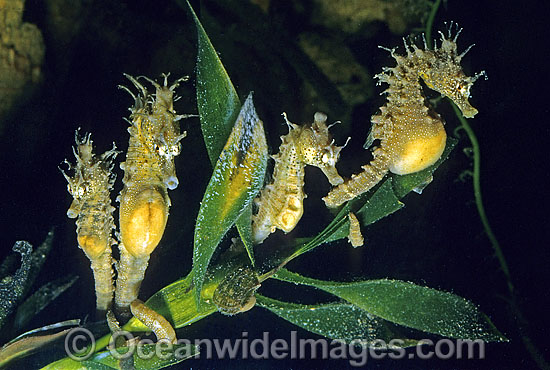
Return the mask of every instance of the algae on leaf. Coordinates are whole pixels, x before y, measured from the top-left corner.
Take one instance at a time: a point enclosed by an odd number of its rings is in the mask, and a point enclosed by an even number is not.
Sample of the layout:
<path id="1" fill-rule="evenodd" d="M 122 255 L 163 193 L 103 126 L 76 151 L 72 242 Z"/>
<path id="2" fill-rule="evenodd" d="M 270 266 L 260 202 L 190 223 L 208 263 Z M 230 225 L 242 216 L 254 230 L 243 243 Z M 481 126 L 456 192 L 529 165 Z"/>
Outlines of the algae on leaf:
<path id="1" fill-rule="evenodd" d="M 267 147 L 263 124 L 257 115 L 250 94 L 246 100 L 234 125 L 233 130 L 217 162 L 203 198 L 197 219 L 194 240 L 193 265 L 194 283 L 196 287 L 196 298 L 199 302 L 200 292 L 209 262 L 221 239 L 238 218 L 249 206 L 263 183 L 267 159 Z"/>
<path id="2" fill-rule="evenodd" d="M 32 263 L 31 257 L 32 249 L 32 245 L 25 241 L 17 241 L 13 247 L 13 251 L 17 252 L 21 254 L 21 265 L 14 275 L 3 277 L 0 283 L 0 327 L 3 326 L 5 320 L 8 315 L 12 313 L 17 306 L 24 293 Z"/>
<path id="3" fill-rule="evenodd" d="M 282 268 L 274 277 L 279 280 L 316 287 L 343 299 L 352 304 L 368 312 L 385 320 L 401 325 L 426 332 L 454 338 L 491 341 L 505 341 L 506 339 L 495 327 L 486 315 L 481 312 L 474 304 L 456 295 L 402 281 L 385 279 L 361 281 L 347 283 L 343 282 L 324 281 L 305 277 Z"/>
<path id="4" fill-rule="evenodd" d="M 355 305 L 347 303 L 331 303 L 312 305 L 305 305 L 280 301 L 256 294 L 257 301 L 260 306 L 288 321 L 311 332 L 333 339 L 366 347 L 376 345 L 380 340 L 384 340 L 389 347 L 407 347 L 417 345 L 421 341 L 404 337 L 395 326 L 370 314 Z"/>

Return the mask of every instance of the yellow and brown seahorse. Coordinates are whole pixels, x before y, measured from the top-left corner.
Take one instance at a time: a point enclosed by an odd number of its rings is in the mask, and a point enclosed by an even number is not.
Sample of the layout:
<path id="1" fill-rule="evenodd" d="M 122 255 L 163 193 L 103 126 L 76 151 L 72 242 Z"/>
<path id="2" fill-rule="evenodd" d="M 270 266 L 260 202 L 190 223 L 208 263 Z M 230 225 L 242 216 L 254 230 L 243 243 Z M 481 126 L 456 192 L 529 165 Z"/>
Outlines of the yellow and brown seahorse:
<path id="1" fill-rule="evenodd" d="M 289 128 L 289 133 L 281 138 L 282 142 L 278 154 L 273 156 L 275 163 L 273 174 L 273 181 L 262 190 L 260 197 L 255 200 L 259 210 L 253 217 L 252 229 L 253 241 L 257 244 L 262 242 L 278 228 L 287 233 L 294 229 L 303 214 L 304 182 L 305 165 L 311 165 L 320 168 L 333 186 L 339 184 L 344 181 L 337 171 L 335 165 L 342 147 L 335 146 L 331 139 L 326 123 L 327 117 L 324 113 L 317 112 L 314 116 L 314 122 L 310 125 L 299 126 L 288 121 L 286 114 L 282 113 Z"/>
<path id="2" fill-rule="evenodd" d="M 118 153 L 114 148 L 97 157 L 93 152 L 92 142 L 90 133 L 79 138 L 78 129 L 75 134 L 76 147 L 73 151 L 76 158 L 76 164 L 72 164 L 66 161 L 70 170 L 74 170 L 72 176 L 67 175 L 63 170 L 61 170 L 68 183 L 68 191 L 73 197 L 73 201 L 67 213 L 68 218 L 77 218 L 77 239 L 79 246 L 90 260 L 95 282 L 96 304 L 98 311 L 104 312 L 112 305 L 114 287 L 112 279 L 113 275 L 111 249 L 115 241 L 111 235 L 115 227 L 112 213 L 115 209 L 111 204 L 110 194 L 116 177 L 112 172 L 114 158 Z"/>
<path id="3" fill-rule="evenodd" d="M 181 81 L 186 81 L 187 77 L 178 79 L 169 87 L 167 83 L 168 76 L 164 74 L 164 84 L 161 85 L 145 77 L 141 77 L 151 83 L 156 89 L 155 94 L 150 94 L 146 88 L 135 78 L 125 75 L 141 93 L 136 96 L 128 88 L 121 86 L 133 96 L 135 104 L 131 111 L 128 131 L 130 135 L 126 161 L 120 165 L 125 174 L 123 180 L 124 186 L 119 196 L 120 206 L 120 260 L 117 265 L 118 273 L 115 296 L 115 307 L 119 313 L 129 315 L 129 306 L 137 297 L 148 263 L 150 255 L 159 243 L 163 235 L 169 213 L 170 201 L 167 190 L 176 188 L 178 184 L 174 164 L 174 157 L 179 154 L 181 147 L 180 141 L 187 133 L 180 133 L 179 120 L 188 116 L 176 114 L 173 107 L 174 91 Z"/>
<path id="4" fill-rule="evenodd" d="M 427 106 L 420 82 L 421 78 L 426 86 L 450 98 L 460 109 L 465 118 L 471 118 L 478 112 L 468 101 L 471 86 L 484 72 L 479 73 L 472 77 L 466 76 L 459 63 L 471 47 L 458 55 L 456 41 L 461 29 L 451 38 L 451 24 L 447 37 L 441 32 L 441 45 L 432 50 L 428 48 L 424 38 L 424 49 L 419 48 L 413 43 L 409 44 L 404 40 L 406 55 L 398 55 L 395 48 L 387 49 L 398 64 L 394 67 L 385 67 L 382 73 L 375 76 L 378 80 L 378 84 L 388 83 L 386 104 L 380 108 L 380 112 L 370 118 L 373 125 L 367 141 L 369 147 L 375 140 L 379 140 L 379 144 L 373 151 L 373 161 L 362 167 L 363 171 L 330 191 L 328 195 L 323 199 L 328 207 L 336 207 L 353 198 L 369 190 L 379 182 L 389 171 L 401 175 L 417 172 L 433 164 L 440 158 L 446 143 L 446 135 L 442 118 Z"/>

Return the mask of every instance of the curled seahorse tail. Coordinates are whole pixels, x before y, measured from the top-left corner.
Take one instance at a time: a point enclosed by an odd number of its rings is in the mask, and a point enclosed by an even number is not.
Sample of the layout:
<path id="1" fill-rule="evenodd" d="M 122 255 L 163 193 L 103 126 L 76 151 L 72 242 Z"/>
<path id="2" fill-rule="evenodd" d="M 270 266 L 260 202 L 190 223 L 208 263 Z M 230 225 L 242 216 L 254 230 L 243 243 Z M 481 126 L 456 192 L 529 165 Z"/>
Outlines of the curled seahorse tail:
<path id="1" fill-rule="evenodd" d="M 93 272 L 95 282 L 96 300 L 97 304 L 96 305 L 98 311 L 105 312 L 111 307 L 114 292 L 112 258 L 110 249 L 95 259 L 91 260 L 91 268 Z"/>
<path id="2" fill-rule="evenodd" d="M 369 190 L 373 187 L 385 176 L 388 171 L 390 160 L 389 156 L 379 148 L 374 153 L 375 157 L 369 164 L 362 166 L 363 171 L 360 173 L 352 176 L 352 178 L 332 189 L 323 199 L 327 207 L 334 208 L 339 206 L 344 203 Z"/>
<path id="3" fill-rule="evenodd" d="M 135 256 L 128 252 L 122 243 L 119 244 L 120 256 L 120 260 L 116 265 L 118 274 L 117 279 L 115 293 L 115 310 L 120 317 L 127 320 L 130 316 L 129 306 L 136 299 L 137 299 L 141 283 L 143 281 L 145 272 L 147 268 L 150 255 L 148 254 Z"/>
<path id="4" fill-rule="evenodd" d="M 157 341 L 166 340 L 174 345 L 177 340 L 175 331 L 171 324 L 161 315 L 145 305 L 142 301 L 135 299 L 130 305 L 131 313 L 137 318 L 155 334 Z"/>

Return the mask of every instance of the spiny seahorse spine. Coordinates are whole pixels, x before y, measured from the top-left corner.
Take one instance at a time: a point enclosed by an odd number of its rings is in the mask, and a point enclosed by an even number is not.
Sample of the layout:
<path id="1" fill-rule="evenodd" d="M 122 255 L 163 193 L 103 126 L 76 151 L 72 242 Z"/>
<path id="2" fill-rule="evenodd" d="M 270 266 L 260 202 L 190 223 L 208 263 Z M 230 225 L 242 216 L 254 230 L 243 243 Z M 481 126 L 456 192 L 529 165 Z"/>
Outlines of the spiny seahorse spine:
<path id="1" fill-rule="evenodd" d="M 368 141 L 371 145 L 375 139 L 380 140 L 379 146 L 373 152 L 374 160 L 363 167 L 363 171 L 335 188 L 323 199 L 328 207 L 336 207 L 353 198 L 369 190 L 379 182 L 388 171 L 402 175 L 419 171 L 437 162 L 445 147 L 446 137 L 442 118 L 427 106 L 420 82 L 420 77 L 428 87 L 450 98 L 460 109 L 465 117 L 472 118 L 477 112 L 468 101 L 471 86 L 484 72 L 479 73 L 472 77 L 465 76 L 460 65 L 461 60 L 470 48 L 458 55 L 456 41 L 461 29 L 452 38 L 451 33 L 452 23 L 446 38 L 441 32 L 441 45 L 430 51 L 424 39 L 424 49 L 420 49 L 413 43 L 409 44 L 404 40 L 406 55 L 398 55 L 395 49 L 387 49 L 398 64 L 394 67 L 385 67 L 382 73 L 375 76 L 378 80 L 378 84 L 386 83 L 390 86 L 386 89 L 387 101 L 378 114 L 371 118 L 373 125 Z"/>
<path id="2" fill-rule="evenodd" d="M 305 195 L 303 188 L 304 184 L 304 171 L 305 165 L 312 165 L 320 168 L 327 177 L 331 184 L 335 185 L 344 182 L 335 167 L 342 147 L 335 146 L 330 136 L 326 123 L 327 115 L 317 112 L 314 117 L 314 122 L 310 125 L 299 126 L 288 121 L 285 114 L 283 114 L 289 128 L 289 133 L 281 138 L 282 142 L 277 155 L 271 157 L 276 161 L 273 173 L 273 181 L 262 190 L 260 196 L 256 201 L 258 212 L 253 217 L 252 231 L 254 242 L 258 244 L 262 242 L 278 228 L 287 233 L 294 229 L 303 214 L 303 202 Z"/>
<path id="3" fill-rule="evenodd" d="M 112 303 L 114 287 L 112 279 L 113 275 L 111 251 L 112 244 L 116 244 L 112 236 L 115 227 L 112 213 L 115 209 L 111 204 L 110 194 L 116 177 L 112 172 L 114 158 L 118 153 L 114 148 L 97 157 L 93 152 L 92 140 L 90 133 L 79 138 L 78 129 L 75 134 L 76 148 L 72 148 L 76 159 L 76 164 L 72 164 L 66 161 L 70 170 L 74 170 L 72 176 L 67 175 L 63 170 L 61 170 L 68 183 L 68 191 L 73 197 L 73 201 L 67 213 L 69 218 L 77 218 L 77 238 L 79 246 L 91 261 L 91 266 L 94 275 L 97 307 L 98 311 L 106 311 Z"/>
<path id="4" fill-rule="evenodd" d="M 181 81 L 186 81 L 187 77 L 176 80 L 172 85 L 168 86 L 168 75 L 164 75 L 164 84 L 161 85 L 146 77 L 140 77 L 151 83 L 157 91 L 152 95 L 135 77 L 124 74 L 140 92 L 136 96 L 127 87 L 119 86 L 131 94 L 135 102 L 134 107 L 130 108 L 129 132 L 130 136 L 126 160 L 121 166 L 125 173 L 123 180 L 124 186 L 119 196 L 120 206 L 120 261 L 117 265 L 118 274 L 115 297 L 115 304 L 118 311 L 128 315 L 129 304 L 136 299 L 151 254 L 161 240 L 167 221 L 170 204 L 167 189 L 175 189 L 178 185 L 178 180 L 175 172 L 174 157 L 179 154 L 181 147 L 180 141 L 185 137 L 186 133 L 180 133 L 179 121 L 188 115 L 178 115 L 173 109 L 173 101 L 177 99 L 174 95 L 174 91 Z"/>

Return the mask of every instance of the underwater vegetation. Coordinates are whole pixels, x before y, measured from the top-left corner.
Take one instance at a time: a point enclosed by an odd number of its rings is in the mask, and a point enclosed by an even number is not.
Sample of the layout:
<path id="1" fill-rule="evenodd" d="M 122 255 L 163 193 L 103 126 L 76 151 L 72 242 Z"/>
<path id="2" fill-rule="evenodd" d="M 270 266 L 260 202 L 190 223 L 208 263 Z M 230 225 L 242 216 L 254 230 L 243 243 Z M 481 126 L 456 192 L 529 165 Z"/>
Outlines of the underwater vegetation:
<path id="1" fill-rule="evenodd" d="M 96 333 L 96 345 L 81 362 L 71 358 L 52 357 L 46 368 L 161 368 L 181 362 L 201 349 L 177 341 L 184 333 L 183 329 L 217 312 L 231 317 L 260 307 L 297 326 L 327 338 L 368 347 L 376 346 L 375 339 L 399 339 L 401 348 L 419 345 L 425 333 L 453 338 L 493 341 L 507 340 L 475 304 L 450 293 L 394 279 L 339 281 L 315 279 L 287 269 L 289 262 L 325 244 L 347 239 L 354 248 L 364 245 L 368 226 L 403 207 L 402 198 L 412 190 L 421 192 L 457 143 L 447 134 L 439 109 L 426 101 L 425 90 L 432 89 L 456 102 L 460 115 L 471 119 L 478 111 L 467 103 L 471 87 L 479 75 L 466 77 L 460 64 L 465 53 L 457 48 L 459 28 L 451 24 L 441 34 L 438 45 L 430 46 L 431 40 L 405 39 L 404 48 L 386 44 L 397 65 L 385 69 L 376 78 L 387 88 L 384 105 L 371 117 L 372 127 L 368 138 L 353 134 L 371 150 L 374 158 L 349 178 L 338 171 L 346 144 L 337 145 L 329 131 L 339 117 L 311 110 L 308 121 L 284 114 L 285 107 L 277 107 L 289 130 L 278 149 L 269 150 L 266 126 L 274 124 L 258 111 L 251 92 L 241 105 L 240 97 L 249 91 L 237 92 L 210 39 L 189 6 L 198 34 L 196 93 L 202 136 L 188 137 L 178 126 L 188 124 L 174 109 L 175 91 L 192 88 L 167 79 L 126 76 L 136 88 L 126 89 L 135 100 L 128 120 L 130 139 L 121 168 L 124 172 L 123 189 L 115 203 L 111 204 L 117 149 L 103 151 L 93 147 L 90 134 L 76 134 L 75 164 L 71 164 L 65 174 L 73 200 L 67 215 L 78 220 L 76 242 L 90 260 L 100 321 L 107 318 L 108 328 Z M 194 223 L 193 266 L 188 275 L 172 283 L 140 302 L 138 295 L 150 259 L 159 243 L 169 222 Z M 190 140 L 204 140 L 213 173 L 202 197 L 198 213 L 183 220 L 168 217 L 178 204 L 169 200 L 176 191 L 184 192 L 177 179 L 187 177 L 186 168 L 173 160 Z M 133 344 L 109 340 L 120 331 L 154 335 L 157 341 L 165 340 L 187 350 L 187 356 L 179 357 L 119 360 L 110 351 L 126 351 Z M 324 199 L 326 216 L 332 221 L 303 238 L 286 238 L 308 211 L 307 189 L 313 170 L 330 190 Z M 261 286 L 269 279 L 321 293 L 318 303 L 308 304 L 272 296 Z M 10 355 L 8 362 L 26 354 L 27 348 L 46 347 L 58 338 L 33 332 L 15 339 L 10 346 L 35 341 Z M 13 302 L 24 295 L 7 280 L 3 292 L 13 293 Z M 23 281 L 29 269 L 24 257 L 21 267 L 12 278 Z M 17 249 L 23 256 L 30 253 L 24 242 L 18 242 Z M 61 324 L 54 335 L 64 335 L 68 329 Z M 118 230 L 112 212 L 119 208 Z M 270 254 L 270 249 L 275 243 L 285 244 Z M 85 294 L 95 294 L 92 286 Z M 115 243 L 119 251 L 110 252 Z"/>

